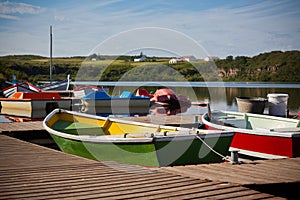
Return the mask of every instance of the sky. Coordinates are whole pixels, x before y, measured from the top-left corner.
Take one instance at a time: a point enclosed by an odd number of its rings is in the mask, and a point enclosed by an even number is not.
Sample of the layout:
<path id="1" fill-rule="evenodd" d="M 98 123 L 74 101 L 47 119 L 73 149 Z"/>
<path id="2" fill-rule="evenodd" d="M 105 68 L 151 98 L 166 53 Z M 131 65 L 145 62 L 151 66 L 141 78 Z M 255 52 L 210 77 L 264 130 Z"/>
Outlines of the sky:
<path id="1" fill-rule="evenodd" d="M 36 55 L 49 56 L 49 26 L 53 27 L 53 57 L 78 56 L 87 56 L 94 52 L 101 54 L 109 53 L 113 54 L 118 52 L 105 52 L 104 47 L 97 49 L 102 44 L 107 43 L 105 47 L 110 46 L 117 48 L 123 45 L 129 45 L 120 52 L 126 53 L 131 52 L 140 45 L 140 48 L 148 48 L 149 42 L 157 39 L 162 42 L 174 43 L 165 51 L 178 52 L 175 48 L 182 49 L 194 49 L 194 45 L 186 45 L 191 41 L 196 43 L 208 55 L 223 58 L 230 55 L 235 56 L 253 56 L 266 52 L 278 50 L 282 51 L 295 50 L 300 50 L 300 1 L 296 0 L 187 0 L 97 0 L 87 0 L 83 1 L 75 0 L 53 0 L 49 1 L 33 0 L 14 0 L 0 1 L 0 55 L 32 54 Z M 116 36 L 118 42 L 111 42 Z M 130 46 L 133 42 L 136 46 Z M 155 48 L 160 48 L 158 44 Z"/>

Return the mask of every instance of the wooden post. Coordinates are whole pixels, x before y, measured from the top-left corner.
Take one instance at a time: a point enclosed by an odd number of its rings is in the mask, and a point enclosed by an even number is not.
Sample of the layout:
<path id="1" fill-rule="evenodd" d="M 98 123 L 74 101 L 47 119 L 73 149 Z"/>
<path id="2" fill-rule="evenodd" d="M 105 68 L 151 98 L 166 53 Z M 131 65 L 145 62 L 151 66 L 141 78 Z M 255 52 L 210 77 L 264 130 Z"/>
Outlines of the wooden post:
<path id="1" fill-rule="evenodd" d="M 212 117 L 211 114 L 210 102 L 208 102 L 207 105 L 207 111 L 209 119 L 210 121 Z"/>
<path id="2" fill-rule="evenodd" d="M 52 26 L 50 26 L 50 83 L 52 83 Z"/>
<path id="3" fill-rule="evenodd" d="M 232 149 L 230 150 L 231 154 L 231 158 L 230 161 L 231 159 L 231 164 L 240 164 L 239 160 L 238 159 L 238 154 L 239 150 L 236 149 Z"/>

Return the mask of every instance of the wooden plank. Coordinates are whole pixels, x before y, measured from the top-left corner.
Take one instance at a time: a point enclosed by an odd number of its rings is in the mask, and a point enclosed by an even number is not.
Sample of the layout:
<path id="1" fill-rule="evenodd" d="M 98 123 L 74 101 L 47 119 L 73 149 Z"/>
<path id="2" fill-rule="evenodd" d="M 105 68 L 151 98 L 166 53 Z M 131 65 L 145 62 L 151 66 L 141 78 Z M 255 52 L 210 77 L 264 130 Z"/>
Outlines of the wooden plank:
<path id="1" fill-rule="evenodd" d="M 209 190 L 199 191 L 195 191 L 195 193 L 189 195 L 185 195 L 185 197 L 192 199 L 193 198 L 203 198 L 210 199 L 208 198 L 214 199 L 221 198 L 221 197 L 224 193 L 225 195 L 229 193 L 235 196 L 237 196 L 236 193 L 242 190 L 250 191 L 246 188 L 242 189 L 236 186 L 225 186 L 221 187 L 219 186 L 217 187 Z M 176 196 L 176 198 L 179 198 L 183 196 L 181 196 Z M 254 190 L 253 192 L 255 192 Z"/>
<path id="2" fill-rule="evenodd" d="M 37 131 L 44 130 L 43 126 L 42 125 L 42 121 L 33 121 L 29 122 L 16 122 L 0 123 L 0 134 L 3 134 L 11 132 L 32 131 Z"/>
<path id="3" fill-rule="evenodd" d="M 268 163 L 270 167 L 283 168 L 290 169 L 288 170 L 298 169 L 300 165 L 300 159 L 298 158 L 290 158 L 286 159 L 280 159 L 276 160 L 276 162 L 269 161 L 265 161 L 265 163 Z"/>
<path id="4" fill-rule="evenodd" d="M 152 191 L 152 192 L 143 193 L 140 197 L 139 194 L 132 194 L 124 196 L 126 198 L 132 198 L 141 197 L 144 199 L 148 199 L 153 197 L 157 199 L 161 199 L 166 198 L 170 199 L 171 198 L 176 199 L 187 198 L 191 198 L 196 194 L 205 193 L 207 194 L 212 191 L 223 191 L 227 189 L 228 188 L 235 187 L 235 186 L 227 184 L 220 183 L 216 183 L 208 182 L 208 183 L 185 186 L 178 188 L 174 188 L 174 187 L 164 189 L 168 191 L 168 193 L 165 193 L 163 189 L 159 192 Z"/>
<path id="5" fill-rule="evenodd" d="M 160 199 L 173 197 L 182 199 L 192 197 L 221 197 L 223 194 L 232 197 L 238 197 L 244 194 L 243 198 L 249 195 L 259 194 L 263 197 L 274 197 L 273 195 L 262 193 L 234 184 L 195 178 L 172 173 L 156 168 L 147 168 L 140 166 L 127 165 L 114 162 L 99 162 L 64 153 L 22 141 L 2 135 L 0 135 L 0 199 L 14 199 L 18 198 L 37 199 L 61 199 L 66 198 L 71 199 L 104 198 L 109 199 L 140 198 L 156 198 Z M 194 168 L 187 167 L 194 173 Z"/>
<path id="6" fill-rule="evenodd" d="M 250 171 L 257 176 L 260 176 L 267 179 L 275 179 L 278 183 L 278 180 L 281 180 L 289 182 L 296 182 L 300 180 L 300 163 L 292 162 L 294 163 L 289 162 L 293 159 L 281 159 L 279 160 L 267 160 L 255 161 L 258 163 L 253 166 L 251 165 L 238 165 L 237 164 L 236 169 L 238 172 L 242 169 L 249 172 Z M 284 162 L 286 165 L 285 167 L 283 164 Z"/>
<path id="7" fill-rule="evenodd" d="M 99 197 L 104 198 L 112 196 L 122 196 L 122 197 L 126 194 L 134 192 L 135 193 L 141 192 L 145 192 L 151 190 L 163 189 L 170 186 L 183 186 L 187 184 L 194 184 L 199 180 L 188 181 L 177 180 L 173 181 L 168 181 L 168 185 L 164 182 L 157 181 L 155 184 L 151 183 L 144 184 L 140 184 L 137 182 L 133 181 L 131 185 L 130 184 L 120 188 L 117 184 L 112 187 L 99 185 L 95 185 L 91 188 L 88 183 L 80 187 L 72 187 L 72 193 L 68 192 L 69 187 L 56 187 L 43 190 L 39 189 L 37 190 L 33 190 L 28 192 L 27 190 L 21 193 L 20 191 L 14 194 L 9 194 L 14 198 L 28 198 L 33 199 L 33 197 L 46 196 L 50 195 L 54 198 L 59 198 L 74 197 L 78 195 L 88 198 L 92 197 L 95 193 Z M 1 196 L 6 197 L 5 194 L 0 193 Z"/>
<path id="8" fill-rule="evenodd" d="M 230 175 L 225 177 L 227 178 L 231 178 L 228 176 L 231 176 L 234 179 L 238 178 L 256 183 L 264 183 L 277 182 L 280 178 L 285 180 L 287 181 L 291 181 L 295 179 L 291 179 L 288 177 L 279 177 L 278 172 L 274 172 L 265 166 L 257 165 L 246 164 L 242 165 L 236 165 L 232 166 L 232 165 L 228 163 L 224 164 L 223 163 L 222 166 L 221 170 L 217 170 L 221 167 L 216 165 L 211 166 L 212 170 L 217 171 L 223 174 L 226 174 Z M 232 178 L 230 181 L 232 182 Z"/>
<path id="9" fill-rule="evenodd" d="M 283 183 L 292 183 L 300 181 L 300 158 L 295 158 L 291 159 L 271 160 L 258 160 L 252 163 L 237 165 L 232 165 L 229 163 L 211 164 L 183 166 L 167 167 L 160 169 L 163 170 L 170 171 L 176 174 L 187 175 L 191 177 L 206 178 L 213 180 L 220 181 L 224 181 L 241 184 L 260 184 Z"/>
<path id="10" fill-rule="evenodd" d="M 115 192 L 121 190 L 125 187 L 130 187 L 131 189 L 138 188 L 142 186 L 149 187 L 158 186 L 165 183 L 166 180 L 171 184 L 176 183 L 180 183 L 183 181 L 177 178 L 177 179 L 173 178 L 157 180 L 143 180 L 142 182 L 136 181 L 133 182 L 130 178 L 126 181 L 120 183 L 110 179 L 111 181 L 109 182 L 99 183 L 99 179 L 97 182 L 84 181 L 79 184 L 72 184 L 72 190 L 77 193 L 83 192 L 90 193 L 90 190 L 97 190 L 97 192 L 102 191 L 104 187 L 106 192 Z M 42 187 L 39 185 L 36 187 L 27 188 L 27 184 L 25 189 L 19 189 L 16 195 L 16 190 L 12 190 L 3 192 L 1 192 L 0 196 L 4 196 L 2 197 L 13 195 L 17 198 L 21 197 L 24 198 L 34 197 L 33 193 L 38 193 L 37 196 L 41 196 L 42 195 L 46 196 L 52 193 L 62 194 L 59 196 L 64 197 L 64 192 L 69 189 L 70 185 L 71 184 L 67 184 L 63 185 L 60 180 L 57 185 L 51 185 L 49 186 L 45 185 Z"/>
<path id="11" fill-rule="evenodd" d="M 181 190 L 188 190 L 201 187 L 201 181 L 195 181 L 197 180 L 189 181 L 183 181 L 185 180 L 174 183 L 164 183 L 156 185 L 151 186 L 147 186 L 143 185 L 136 187 L 127 187 L 121 188 L 118 190 L 110 190 L 104 189 L 100 192 L 96 191 L 92 191 L 80 193 L 80 196 L 84 196 L 87 198 L 118 198 L 122 197 L 122 199 L 135 198 L 145 198 L 145 196 L 150 196 L 154 194 L 161 193 L 165 193 L 171 196 L 173 192 Z M 67 197 L 71 196 L 73 194 L 65 194 L 68 195 Z M 61 195 L 59 196 L 66 197 L 65 195 Z"/>
<path id="12" fill-rule="evenodd" d="M 193 170 L 182 168 L 172 167 L 168 167 L 160 170 L 164 170 L 172 172 L 175 174 L 178 174 L 191 177 L 195 177 L 201 179 L 207 179 L 217 181 L 228 181 L 229 180 L 234 183 L 234 182 L 238 182 L 241 184 L 245 184 L 249 183 L 249 180 L 245 180 L 242 178 L 237 177 L 233 176 L 234 177 L 227 175 L 229 174 L 221 174 L 213 173 L 212 171 L 208 171 L 203 168 L 199 169 L 196 169 L 196 168 Z M 254 181 L 253 179 L 252 181 Z"/>
<path id="13" fill-rule="evenodd" d="M 234 199 L 241 200 L 239 199 L 247 200 L 260 199 L 277 200 L 284 200 L 287 198 L 277 197 L 272 197 L 269 195 L 265 193 L 255 192 L 251 193 L 240 196 L 238 196 L 238 192 L 237 194 L 236 192 L 234 196 L 230 195 L 225 195 L 225 198 L 232 199 L 232 200 Z M 218 199 L 225 199 L 222 196 Z M 227 196 L 229 197 L 226 197 Z"/>
<path id="14" fill-rule="evenodd" d="M 91 176 L 87 177 L 80 175 L 76 177 L 68 178 L 70 177 L 58 178 L 58 177 L 51 179 L 45 179 L 50 177 L 44 177 L 44 182 L 42 178 L 34 180 L 30 178 L 26 185 L 26 189 L 37 188 L 47 188 L 55 186 L 59 187 L 67 186 L 71 184 L 74 186 L 82 185 L 86 185 L 87 179 L 90 186 L 93 184 L 101 185 L 105 186 L 109 185 L 114 184 L 119 186 L 123 184 L 129 184 L 132 182 L 132 178 L 135 178 L 135 182 L 143 183 L 146 182 L 156 182 L 157 177 L 153 176 L 158 174 L 144 174 L 143 176 L 130 174 L 117 174 L 109 176 L 102 177 L 104 176 Z M 15 190 L 21 186 L 17 184 L 27 180 L 23 180 L 16 182 L 12 182 L 8 184 L 1 184 L 4 186 L 1 188 L 7 191 Z M 160 177 L 160 181 L 168 181 L 177 180 L 182 177 L 178 177 L 170 175 L 164 175 Z M 36 182 L 40 183 L 37 187 Z M 100 184 L 99 180 L 102 180 Z"/>

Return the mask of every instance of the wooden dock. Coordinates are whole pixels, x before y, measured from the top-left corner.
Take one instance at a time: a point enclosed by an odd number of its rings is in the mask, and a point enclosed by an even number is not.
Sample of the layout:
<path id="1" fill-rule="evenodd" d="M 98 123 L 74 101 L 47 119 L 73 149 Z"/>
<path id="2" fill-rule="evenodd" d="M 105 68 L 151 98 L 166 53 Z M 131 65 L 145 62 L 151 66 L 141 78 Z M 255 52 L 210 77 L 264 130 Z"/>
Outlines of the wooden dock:
<path id="1" fill-rule="evenodd" d="M 36 145 L 3 135 L 0 135 L 0 199 L 97 199 L 101 198 L 108 199 L 182 199 L 201 198 L 224 199 L 228 198 L 245 199 L 283 199 L 267 193 L 261 192 L 236 184 L 230 183 L 226 180 L 214 181 L 207 178 L 201 178 L 171 171 L 164 168 L 147 168 L 139 166 L 128 165 L 111 162 L 100 162 L 86 159 Z"/>
<path id="2" fill-rule="evenodd" d="M 36 144 L 44 146 L 55 149 L 59 149 L 58 148 L 56 144 L 47 131 L 43 128 L 42 123 L 42 121 L 32 121 L 28 122 L 14 122 L 0 123 L 0 134 L 2 134 L 6 135 Z"/>
<path id="3" fill-rule="evenodd" d="M 19 132 L 40 131 L 44 130 L 43 126 L 42 125 L 42 121 L 32 121 L 30 122 L 12 122 L 0 123 L 0 134 L 6 134 Z"/>
<path id="4" fill-rule="evenodd" d="M 300 158 L 286 158 L 288 159 L 268 160 L 260 160 L 250 161 L 246 163 L 234 165 L 228 162 L 227 163 L 209 164 L 193 165 L 183 166 L 165 167 L 161 168 L 161 170 L 192 177 L 202 179 L 206 179 L 218 181 L 224 181 L 238 184 L 242 185 L 263 184 L 293 183 L 300 182 Z"/>

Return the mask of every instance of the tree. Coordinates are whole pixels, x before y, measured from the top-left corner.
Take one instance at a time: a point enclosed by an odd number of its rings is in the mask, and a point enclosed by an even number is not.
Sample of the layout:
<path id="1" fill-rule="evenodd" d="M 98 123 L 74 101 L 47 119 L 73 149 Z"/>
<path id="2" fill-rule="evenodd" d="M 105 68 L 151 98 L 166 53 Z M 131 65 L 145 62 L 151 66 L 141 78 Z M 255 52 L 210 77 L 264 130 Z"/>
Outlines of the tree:
<path id="1" fill-rule="evenodd" d="M 229 55 L 231 56 L 227 56 L 226 58 L 226 61 L 231 62 L 233 61 L 233 56 Z"/>

